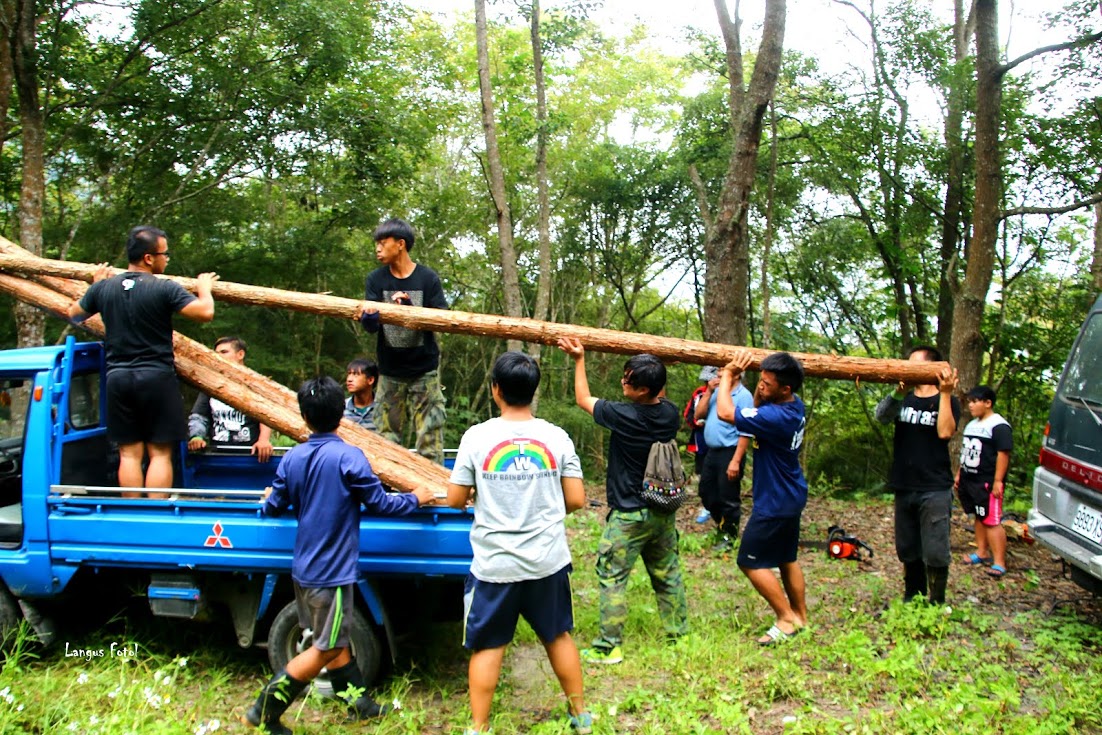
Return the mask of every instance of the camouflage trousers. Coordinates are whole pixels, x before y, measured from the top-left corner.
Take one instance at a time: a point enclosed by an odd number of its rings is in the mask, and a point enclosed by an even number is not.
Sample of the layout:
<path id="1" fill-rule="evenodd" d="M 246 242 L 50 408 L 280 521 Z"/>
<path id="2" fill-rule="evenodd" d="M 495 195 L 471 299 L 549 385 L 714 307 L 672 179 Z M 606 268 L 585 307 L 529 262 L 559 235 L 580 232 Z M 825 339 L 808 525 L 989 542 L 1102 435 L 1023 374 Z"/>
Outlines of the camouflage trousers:
<path id="1" fill-rule="evenodd" d="M 408 446 L 405 439 L 411 428 L 414 435 L 414 446 L 417 453 L 437 463 L 443 464 L 443 431 L 446 419 L 445 400 L 437 371 L 431 371 L 417 378 L 404 379 L 379 375 L 376 394 L 375 422 L 378 433 L 389 440 L 403 446 Z"/>
<path id="2" fill-rule="evenodd" d="M 688 632 L 687 606 L 678 550 L 679 536 L 675 524 L 675 514 L 661 514 L 645 509 L 629 511 L 610 510 L 598 549 L 596 569 L 599 583 L 600 635 L 593 642 L 594 647 L 607 650 L 621 644 L 623 626 L 627 618 L 627 580 L 637 559 L 641 555 L 657 600 L 659 613 L 666 636 L 673 639 Z"/>

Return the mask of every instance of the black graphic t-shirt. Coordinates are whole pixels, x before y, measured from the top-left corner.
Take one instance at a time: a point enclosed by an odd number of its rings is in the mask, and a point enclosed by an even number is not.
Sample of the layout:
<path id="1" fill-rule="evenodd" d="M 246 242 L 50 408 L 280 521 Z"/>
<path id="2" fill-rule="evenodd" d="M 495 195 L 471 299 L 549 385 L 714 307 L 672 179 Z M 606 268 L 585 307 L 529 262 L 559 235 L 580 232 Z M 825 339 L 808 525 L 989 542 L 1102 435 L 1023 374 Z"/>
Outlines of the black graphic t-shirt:
<path id="1" fill-rule="evenodd" d="M 414 379 L 439 367 L 439 351 L 433 332 L 416 330 L 390 324 L 383 324 L 379 332 L 376 357 L 380 373 L 390 377 Z M 409 296 L 413 306 L 443 309 L 449 308 L 439 278 L 433 270 L 418 263 L 414 270 L 407 278 L 401 279 L 394 276 L 388 266 L 383 266 L 370 273 L 366 279 L 365 298 L 370 301 L 389 302 L 395 293 L 406 292 Z"/>
<path id="2" fill-rule="evenodd" d="M 211 444 L 222 445 L 244 445 L 251 446 L 259 439 L 260 423 L 231 406 L 204 393 L 200 393 L 193 406 L 189 419 L 189 436 L 207 439 Z"/>
<path id="3" fill-rule="evenodd" d="M 911 392 L 904 398 L 895 422 L 894 445 L 894 458 L 888 485 L 895 490 L 950 490 L 953 483 L 949 450 L 949 440 L 939 438 L 937 428 L 940 394 L 922 398 Z M 955 426 L 959 421 L 961 409 L 959 400 L 953 396 L 951 403 Z"/>
<path id="4" fill-rule="evenodd" d="M 960 460 L 960 482 L 962 486 L 973 488 L 989 487 L 995 478 L 996 464 L 998 453 L 1012 451 L 1012 432 L 1009 423 L 996 412 L 984 419 L 973 419 L 966 427 L 963 433 Z"/>

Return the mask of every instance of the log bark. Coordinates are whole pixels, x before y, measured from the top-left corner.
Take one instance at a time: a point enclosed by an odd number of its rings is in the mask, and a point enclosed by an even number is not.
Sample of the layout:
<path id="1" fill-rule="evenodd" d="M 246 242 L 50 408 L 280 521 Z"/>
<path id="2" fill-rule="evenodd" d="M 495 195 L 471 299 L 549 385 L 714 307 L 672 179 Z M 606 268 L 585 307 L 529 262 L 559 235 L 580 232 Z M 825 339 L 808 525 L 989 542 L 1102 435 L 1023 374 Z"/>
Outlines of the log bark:
<path id="1" fill-rule="evenodd" d="M 174 332 L 174 344 L 177 373 L 183 380 L 297 441 L 304 441 L 310 433 L 298 410 L 296 395 L 289 389 L 246 367 L 223 359 L 211 350 L 183 335 Z M 445 469 L 351 422 L 343 422 L 337 433 L 347 441 L 363 450 L 370 460 L 377 475 L 387 484 L 397 489 L 408 491 L 416 487 L 427 487 L 438 493 L 444 492 L 448 474 Z M 49 286 L 13 276 L 0 275 L 0 290 L 64 319 L 69 304 L 84 291 L 83 284 L 52 279 Z M 104 330 L 100 317 L 93 317 L 78 325 L 101 338 Z"/>
<path id="2" fill-rule="evenodd" d="M 576 338 L 589 350 L 621 354 L 651 353 L 666 361 L 722 366 L 728 362 L 737 346 L 519 318 L 415 307 L 380 302 L 375 304 L 382 322 L 414 329 L 512 339 L 554 346 L 560 336 Z M 914 385 L 936 383 L 938 373 L 948 365 L 944 362 L 921 362 L 792 352 L 803 363 L 807 376 L 887 383 L 903 382 Z M 229 303 L 282 308 L 338 318 L 357 319 L 359 300 L 218 281 L 212 290 L 215 299 Z M 0 272 L 45 275 L 91 282 L 94 265 L 37 258 L 0 247 Z M 750 369 L 757 370 L 762 359 L 775 351 L 747 347 L 753 356 Z M 196 288 L 194 279 L 162 275 L 190 290 Z"/>

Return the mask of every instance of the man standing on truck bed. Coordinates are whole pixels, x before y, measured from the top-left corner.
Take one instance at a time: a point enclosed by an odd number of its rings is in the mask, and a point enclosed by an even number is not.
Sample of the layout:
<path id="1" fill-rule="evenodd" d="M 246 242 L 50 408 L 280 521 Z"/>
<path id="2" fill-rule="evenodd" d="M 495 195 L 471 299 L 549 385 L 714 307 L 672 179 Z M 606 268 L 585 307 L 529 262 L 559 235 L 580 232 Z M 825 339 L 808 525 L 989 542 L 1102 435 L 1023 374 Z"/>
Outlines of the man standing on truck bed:
<path id="1" fill-rule="evenodd" d="M 413 261 L 410 255 L 416 238 L 411 224 L 399 219 L 389 219 L 378 226 L 374 234 L 376 258 L 382 265 L 367 276 L 364 300 L 360 306 L 359 320 L 366 331 L 378 334 L 376 355 L 379 371 L 374 419 L 378 432 L 390 441 L 401 443 L 406 430 L 411 424 L 415 433 L 415 448 L 418 453 L 438 463 L 443 463 L 443 430 L 446 418 L 445 403 L 438 371 L 440 354 L 432 331 L 416 330 L 392 324 L 381 324 L 379 312 L 372 302 L 380 302 L 439 309 L 448 308 L 439 277 L 432 269 Z"/>
<path id="2" fill-rule="evenodd" d="M 897 555 L 904 568 L 904 600 L 909 601 L 921 595 L 934 604 L 944 604 L 951 555 L 949 538 L 953 479 L 948 444 L 956 430 L 961 411 L 960 402 L 953 394 L 958 384 L 956 369 L 948 368 L 939 375 L 938 385 L 909 386 L 901 382 L 897 389 L 880 401 L 874 413 L 879 422 L 895 424 L 893 461 L 888 484 L 894 492 L 895 540 Z M 936 348 L 929 346 L 913 347 L 908 356 L 909 361 L 940 361 L 942 357 Z"/>
<path id="3" fill-rule="evenodd" d="M 167 488 L 173 485 L 172 453 L 174 445 L 186 438 L 186 418 L 175 369 L 172 336 L 172 315 L 177 312 L 194 321 L 209 322 L 214 318 L 214 302 L 210 291 L 218 275 L 204 272 L 197 277 L 197 297 L 175 282 L 155 277 L 165 272 L 170 256 L 165 232 L 154 227 L 142 225 L 130 230 L 126 246 L 129 270 L 112 277 L 107 263 L 99 264 L 92 284 L 82 298 L 69 306 L 69 317 L 77 323 L 99 312 L 105 325 L 107 437 L 118 444 L 120 456 L 118 476 L 120 488 Z M 142 460 L 148 454 L 148 467 L 143 476 Z M 139 497 L 141 493 L 124 493 L 124 497 Z"/>

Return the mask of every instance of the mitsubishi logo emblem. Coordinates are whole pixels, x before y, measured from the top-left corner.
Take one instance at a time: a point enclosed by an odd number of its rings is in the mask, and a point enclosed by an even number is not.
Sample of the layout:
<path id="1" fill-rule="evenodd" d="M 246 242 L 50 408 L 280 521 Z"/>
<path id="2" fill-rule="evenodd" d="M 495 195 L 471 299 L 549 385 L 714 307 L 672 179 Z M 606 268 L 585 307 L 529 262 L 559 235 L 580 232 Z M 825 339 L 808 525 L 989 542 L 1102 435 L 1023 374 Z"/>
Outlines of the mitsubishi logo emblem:
<path id="1" fill-rule="evenodd" d="M 223 548 L 232 549 L 233 545 L 230 539 L 223 535 L 223 527 L 220 521 L 216 521 L 212 527 L 213 535 L 207 537 L 204 543 L 204 547 L 213 547 L 217 546 Z"/>

